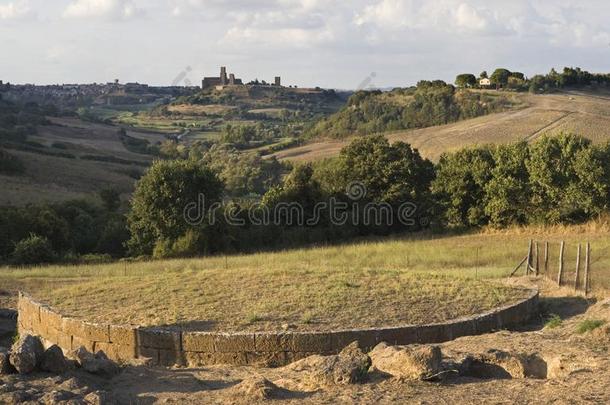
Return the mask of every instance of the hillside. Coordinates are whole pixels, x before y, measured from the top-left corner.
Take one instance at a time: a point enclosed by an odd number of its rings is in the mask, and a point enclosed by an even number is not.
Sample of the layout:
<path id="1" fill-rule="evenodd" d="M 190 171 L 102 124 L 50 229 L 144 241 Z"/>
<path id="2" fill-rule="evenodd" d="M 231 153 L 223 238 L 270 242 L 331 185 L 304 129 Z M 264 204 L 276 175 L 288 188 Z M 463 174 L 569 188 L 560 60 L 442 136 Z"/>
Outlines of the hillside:
<path id="1" fill-rule="evenodd" d="M 359 91 L 352 95 L 345 106 L 338 112 L 320 121 L 305 134 L 310 138 L 344 138 L 355 134 L 364 135 L 395 130 L 422 128 L 449 123 L 507 110 L 514 107 L 517 100 L 508 93 L 492 92 L 485 92 L 467 89 L 458 89 L 442 81 L 421 81 L 415 87 L 405 88 L 397 88 L 389 92 L 375 91 Z"/>
<path id="2" fill-rule="evenodd" d="M 135 181 L 152 161 L 153 156 L 128 150 L 129 145 L 123 139 L 144 139 L 152 145 L 164 139 L 163 135 L 128 130 L 126 138 L 122 138 L 118 131 L 118 127 L 87 122 L 76 118 L 67 118 L 49 117 L 47 124 L 38 126 L 35 133 L 27 136 L 27 141 L 5 144 L 4 149 L 23 163 L 24 169 L 20 174 L 0 174 L 0 185 L 5 192 L 0 194 L 0 205 L 22 205 L 47 201 L 60 201 L 87 196 L 96 193 L 102 188 L 111 187 L 123 194 L 131 193 Z"/>
<path id="3" fill-rule="evenodd" d="M 535 95 L 523 93 L 515 93 L 515 97 L 525 106 L 521 109 L 507 111 L 449 124 L 420 129 L 387 132 L 387 138 L 391 141 L 405 141 L 419 149 L 424 156 L 435 160 L 444 152 L 455 150 L 471 145 L 490 143 L 506 143 L 524 139 L 531 141 L 545 133 L 556 134 L 562 131 L 575 133 L 591 139 L 595 142 L 604 142 L 610 140 L 610 92 L 588 92 L 580 91 L 545 95 Z M 336 140 L 319 140 L 297 147 L 284 150 L 274 154 L 277 158 L 298 161 L 313 161 L 334 156 L 354 138 Z"/>

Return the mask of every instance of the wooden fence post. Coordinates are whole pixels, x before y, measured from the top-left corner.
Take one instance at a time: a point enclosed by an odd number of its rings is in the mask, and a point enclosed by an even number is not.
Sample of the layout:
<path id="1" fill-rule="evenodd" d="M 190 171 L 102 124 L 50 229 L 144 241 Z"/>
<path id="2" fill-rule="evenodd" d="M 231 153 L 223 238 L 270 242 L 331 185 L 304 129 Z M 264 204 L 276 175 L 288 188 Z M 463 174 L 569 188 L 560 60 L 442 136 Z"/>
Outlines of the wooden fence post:
<path id="1" fill-rule="evenodd" d="M 559 269 L 557 282 L 560 287 L 562 282 L 563 268 L 563 261 L 564 253 L 565 243 L 566 242 L 562 241 L 560 246 L 559 263 Z"/>
<path id="2" fill-rule="evenodd" d="M 536 276 L 537 278 L 539 273 L 540 275 L 540 249 L 538 249 L 538 241 L 536 241 Z"/>
<path id="3" fill-rule="evenodd" d="M 585 297 L 588 293 L 590 288 L 590 244 L 588 241 L 586 245 L 585 270 L 585 276 L 584 285 Z"/>
<path id="4" fill-rule="evenodd" d="M 544 262 L 544 272 L 546 277 L 549 277 L 548 272 L 549 253 L 549 244 L 547 240 L 545 243 Z"/>
<path id="5" fill-rule="evenodd" d="M 529 275 L 532 262 L 532 255 L 533 241 L 534 240 L 530 239 L 529 243 L 527 259 L 526 270 L 526 275 Z"/>
<path id="6" fill-rule="evenodd" d="M 576 271 L 575 273 L 574 288 L 576 292 L 578 290 L 578 286 L 580 274 L 580 267 L 581 249 L 581 245 L 579 242 L 577 250 L 576 265 Z"/>

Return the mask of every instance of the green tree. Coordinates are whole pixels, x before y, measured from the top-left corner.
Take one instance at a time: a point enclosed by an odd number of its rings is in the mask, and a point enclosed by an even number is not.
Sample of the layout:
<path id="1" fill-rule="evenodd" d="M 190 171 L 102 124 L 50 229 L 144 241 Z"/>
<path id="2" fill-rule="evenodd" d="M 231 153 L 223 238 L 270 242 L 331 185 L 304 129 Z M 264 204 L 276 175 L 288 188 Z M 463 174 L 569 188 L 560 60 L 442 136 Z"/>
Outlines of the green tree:
<path id="1" fill-rule="evenodd" d="M 432 163 L 426 159 L 422 158 L 418 151 L 407 144 L 402 142 L 397 142 L 391 145 L 385 137 L 381 135 L 356 139 L 342 150 L 339 157 L 339 175 L 343 182 L 343 191 L 352 183 L 361 183 L 366 189 L 366 199 L 371 201 L 387 203 L 393 206 L 398 206 L 407 202 L 415 204 L 418 208 L 417 214 L 422 217 L 428 216 L 431 208 L 430 184 L 434 176 L 434 168 Z"/>
<path id="2" fill-rule="evenodd" d="M 30 236 L 18 242 L 15 246 L 12 256 L 13 263 L 17 265 L 28 265 L 52 263 L 56 259 L 56 255 L 52 248 L 51 244 L 48 239 L 31 233 Z"/>
<path id="3" fill-rule="evenodd" d="M 99 191 L 100 200 L 101 199 L 105 209 L 110 212 L 116 212 L 120 206 L 121 201 L 120 200 L 120 192 L 113 188 L 105 188 Z"/>
<path id="4" fill-rule="evenodd" d="M 482 79 L 488 78 L 488 74 L 487 71 L 482 71 L 479 76 Z"/>
<path id="5" fill-rule="evenodd" d="M 477 82 L 477 81 L 476 77 L 472 74 L 461 74 L 456 77 L 456 78 L 455 82 L 456 86 L 464 88 L 467 87 L 472 87 L 476 86 Z"/>
<path id="6" fill-rule="evenodd" d="M 497 146 L 492 151 L 494 166 L 491 171 L 491 178 L 485 186 L 485 213 L 489 218 L 491 224 L 498 227 L 527 224 L 530 194 L 529 187 L 529 178 L 526 163 L 530 153 L 526 141 L 513 144 Z"/>
<path id="7" fill-rule="evenodd" d="M 220 200 L 223 189 L 223 185 L 214 172 L 205 165 L 197 162 L 181 160 L 174 161 L 156 161 L 138 182 L 131 201 L 131 210 L 128 216 L 128 224 L 131 234 L 128 246 L 131 253 L 136 255 L 151 254 L 156 243 L 159 242 L 172 244 L 177 240 L 185 235 L 187 230 L 193 228 L 185 216 L 185 210 L 189 207 L 198 212 L 188 214 L 193 218 L 205 214 L 212 204 Z M 197 206 L 202 196 L 204 200 L 204 207 Z M 203 221 L 203 228 L 207 223 Z"/>
<path id="8" fill-rule="evenodd" d="M 494 71 L 490 78 L 492 84 L 498 85 L 501 86 L 506 86 L 508 83 L 509 77 L 511 76 L 511 72 L 508 70 L 503 68 L 499 68 Z"/>
<path id="9" fill-rule="evenodd" d="M 590 140 L 571 134 L 562 134 L 556 137 L 544 136 L 530 147 L 530 157 L 527 162 L 531 188 L 531 217 L 533 222 L 550 223 L 570 222 L 583 220 L 602 210 L 605 205 L 607 194 L 607 182 L 604 176 L 604 164 L 599 155 L 592 146 Z"/>
<path id="10" fill-rule="evenodd" d="M 485 189 L 491 178 L 494 165 L 492 153 L 488 147 L 463 149 L 454 153 L 442 155 L 436 168 L 436 178 L 432 184 L 432 190 L 441 209 L 441 220 L 450 227 L 460 227 L 479 226 L 487 224 L 488 218 L 485 212 Z"/>

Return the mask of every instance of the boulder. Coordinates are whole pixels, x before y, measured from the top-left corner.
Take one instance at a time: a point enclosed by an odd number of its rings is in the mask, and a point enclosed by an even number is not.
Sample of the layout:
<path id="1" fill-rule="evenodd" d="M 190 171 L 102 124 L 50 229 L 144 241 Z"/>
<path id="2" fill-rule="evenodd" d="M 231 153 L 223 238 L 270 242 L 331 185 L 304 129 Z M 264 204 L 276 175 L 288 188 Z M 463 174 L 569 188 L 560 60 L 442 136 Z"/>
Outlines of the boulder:
<path id="1" fill-rule="evenodd" d="M 237 395 L 241 396 L 245 396 L 249 399 L 254 400 L 262 400 L 276 398 L 280 395 L 281 389 L 268 380 L 261 376 L 249 376 L 243 380 L 234 388 Z"/>
<path id="2" fill-rule="evenodd" d="M 92 374 L 94 374 L 109 377 L 116 375 L 120 370 L 117 364 L 110 360 L 103 351 L 100 351 L 95 354 L 88 352 L 85 348 L 81 346 L 72 353 L 77 360 L 82 369 Z"/>
<path id="3" fill-rule="evenodd" d="M 41 368 L 43 371 L 47 371 L 56 374 L 62 374 L 66 372 L 70 367 L 68 362 L 64 356 L 62 349 L 55 345 L 51 345 L 44 353 Z"/>
<path id="4" fill-rule="evenodd" d="M 102 391 L 93 391 L 88 394 L 83 398 L 86 404 L 91 405 L 109 405 L 117 403 L 115 402 L 109 393 Z"/>
<path id="5" fill-rule="evenodd" d="M 369 354 L 372 361 L 372 365 L 375 369 L 398 378 L 402 378 L 412 380 L 428 380 L 433 378 L 441 372 L 442 362 L 442 355 L 439 346 L 422 345 L 402 346 L 389 346 L 385 343 L 379 343 Z"/>
<path id="6" fill-rule="evenodd" d="M 358 383 L 364 381 L 368 374 L 368 370 L 371 364 L 371 359 L 358 346 L 357 342 L 354 342 L 341 351 L 338 355 L 324 356 L 314 355 L 291 364 L 287 367 L 291 370 L 299 372 L 305 372 L 309 374 L 311 379 L 318 384 L 344 385 Z"/>
<path id="7" fill-rule="evenodd" d="M 44 348 L 39 338 L 31 335 L 24 335 L 12 346 L 10 357 L 10 362 L 20 374 L 27 374 L 33 372 L 42 362 L 44 352 Z"/>
<path id="8" fill-rule="evenodd" d="M 10 352 L 5 348 L 0 347 L 0 375 L 7 374 L 12 374 L 16 371 L 10 362 Z"/>

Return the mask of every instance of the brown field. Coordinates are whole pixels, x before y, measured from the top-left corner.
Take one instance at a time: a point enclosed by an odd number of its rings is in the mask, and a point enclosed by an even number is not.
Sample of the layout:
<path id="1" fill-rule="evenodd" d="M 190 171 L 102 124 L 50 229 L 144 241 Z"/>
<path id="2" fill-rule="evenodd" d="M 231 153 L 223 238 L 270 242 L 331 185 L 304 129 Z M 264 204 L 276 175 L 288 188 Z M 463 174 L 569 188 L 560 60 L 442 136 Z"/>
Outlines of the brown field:
<path id="1" fill-rule="evenodd" d="M 11 153 L 19 157 L 25 163 L 26 171 L 22 176 L 0 176 L 0 185 L 3 191 L 0 195 L 0 205 L 24 205 L 30 203 L 55 202 L 84 197 L 95 193 L 105 187 L 114 187 L 125 195 L 130 194 L 133 189 L 136 174 L 141 173 L 152 160 L 152 156 L 139 154 L 128 151 L 119 138 L 118 127 L 86 122 L 73 118 L 51 118 L 53 125 L 39 126 L 37 135 L 31 136 L 30 140 L 46 145 L 46 151 L 71 154 L 74 158 L 47 155 L 28 151 L 11 150 Z M 163 136 L 158 134 L 133 131 L 128 131 L 128 135 L 148 140 L 153 144 Z M 88 160 L 80 157 L 90 155 L 122 159 L 133 164 Z M 52 148 L 53 143 L 60 143 L 64 145 L 63 149 Z"/>
<path id="2" fill-rule="evenodd" d="M 221 115 L 226 113 L 236 108 L 236 107 L 224 105 L 218 105 L 212 104 L 206 105 L 184 104 L 178 105 L 170 105 L 167 107 L 168 111 L 173 112 L 179 113 L 186 116 L 199 115 Z"/>
<path id="3" fill-rule="evenodd" d="M 523 104 L 522 108 L 441 126 L 387 133 L 387 137 L 391 142 L 404 141 L 418 149 L 427 158 L 437 160 L 442 153 L 459 149 L 470 145 L 507 143 L 522 140 L 532 141 L 544 134 L 556 134 L 562 131 L 575 133 L 591 139 L 596 142 L 604 142 L 610 140 L 610 97 L 603 94 L 588 94 L 579 92 L 561 94 L 545 95 L 516 94 L 517 99 Z M 319 140 L 306 145 L 280 151 L 275 154 L 277 158 L 298 161 L 312 161 L 335 156 L 350 142 L 351 138 L 340 140 Z"/>

